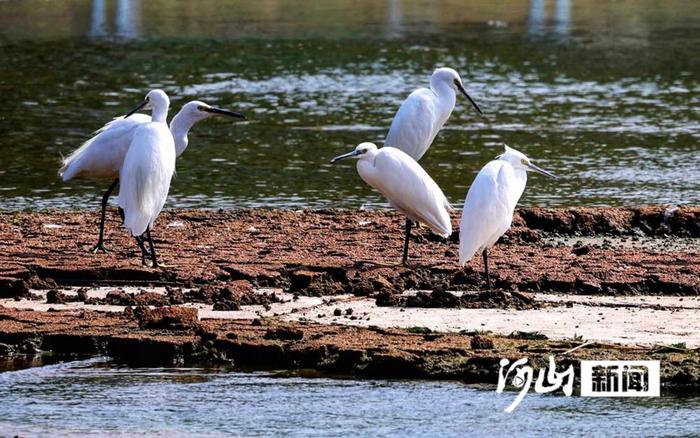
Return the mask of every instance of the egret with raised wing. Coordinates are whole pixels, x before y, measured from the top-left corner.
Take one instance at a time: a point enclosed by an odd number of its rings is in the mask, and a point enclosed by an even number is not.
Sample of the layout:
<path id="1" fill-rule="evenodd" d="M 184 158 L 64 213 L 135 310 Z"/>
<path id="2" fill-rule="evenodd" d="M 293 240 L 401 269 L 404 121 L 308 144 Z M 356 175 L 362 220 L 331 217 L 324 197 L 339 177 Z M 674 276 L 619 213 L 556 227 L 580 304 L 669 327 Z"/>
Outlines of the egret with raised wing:
<path id="1" fill-rule="evenodd" d="M 120 117 L 116 118 L 97 131 L 95 135 L 64 159 L 59 174 L 65 182 L 75 177 L 114 179 L 101 199 L 101 216 L 98 243 L 93 247 L 92 252 L 107 252 L 104 243 L 104 230 L 107 201 L 119 182 L 119 171 L 122 165 L 136 128 L 152 121 L 151 116 L 144 114 L 134 114 L 127 117 Z M 209 117 L 216 115 L 223 115 L 238 118 L 246 118 L 241 114 L 227 110 L 213 107 L 201 101 L 191 101 L 183 106 L 171 121 L 170 130 L 174 138 L 176 153 L 178 157 L 184 152 L 188 145 L 188 133 L 194 124 Z"/>
<path id="2" fill-rule="evenodd" d="M 406 216 L 406 223 L 402 263 L 406 264 L 408 257 L 408 250 L 411 226 L 415 222 L 423 223 L 440 236 L 448 237 L 453 233 L 449 214 L 451 208 L 444 194 L 435 182 L 415 160 L 402 151 L 393 147 L 383 147 L 379 150 L 375 144 L 366 142 L 358 145 L 352 152 L 333 158 L 332 163 L 347 158 L 357 158 L 357 172 L 364 181 L 382 194 L 393 207 Z"/>
<path id="3" fill-rule="evenodd" d="M 432 75 L 430 81 L 430 88 L 420 88 L 412 92 L 401 105 L 394 118 L 384 144 L 386 146 L 391 146 L 399 149 L 411 156 L 414 160 L 419 161 L 429 148 L 437 134 L 450 116 L 455 106 L 457 91 L 461 92 L 471 103 L 479 114 L 483 113 L 477 104 L 467 92 L 459 75 L 456 71 L 450 68 L 438 68 Z"/>
<path id="4" fill-rule="evenodd" d="M 459 262 L 462 266 L 478 252 L 482 251 L 487 288 L 491 289 L 488 260 L 488 250 L 510 228 L 514 210 L 526 186 L 528 171 L 534 171 L 552 178 L 557 178 L 554 174 L 535 165 L 522 153 L 505 145 L 505 152 L 494 160 L 486 164 L 480 171 L 469 189 L 466 197 L 460 225 L 460 233 Z"/>

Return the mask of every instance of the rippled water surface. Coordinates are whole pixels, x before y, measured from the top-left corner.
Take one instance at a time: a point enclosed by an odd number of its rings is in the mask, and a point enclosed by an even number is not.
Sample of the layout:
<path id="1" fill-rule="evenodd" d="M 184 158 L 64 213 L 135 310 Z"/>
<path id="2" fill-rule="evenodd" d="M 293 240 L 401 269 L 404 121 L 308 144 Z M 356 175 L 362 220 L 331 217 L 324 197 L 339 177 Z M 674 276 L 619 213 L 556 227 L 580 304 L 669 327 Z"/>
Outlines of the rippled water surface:
<path id="1" fill-rule="evenodd" d="M 137 435 L 178 437 L 183 436 L 419 436 L 582 436 L 696 436 L 700 431 L 697 419 L 700 397 L 664 397 L 657 399 L 597 399 L 529 394 L 511 415 L 501 412 L 514 398 L 514 393 L 497 395 L 492 387 L 477 387 L 448 382 L 380 381 L 341 380 L 324 378 L 290 378 L 260 373 L 250 374 L 191 368 L 162 369 L 158 368 L 138 369 L 113 366 L 103 358 L 0 373 L 0 394 L 4 395 L 0 409 L 0 435 L 53 436 Z"/>
<path id="2" fill-rule="evenodd" d="M 108 182 L 76 180 L 64 184 L 55 176 L 60 156 L 69 153 L 105 122 L 133 107 L 150 87 L 163 87 L 172 97 L 174 108 L 193 98 L 246 113 L 248 121 L 208 120 L 195 127 L 171 189 L 170 206 L 223 207 L 359 207 L 383 202 L 359 178 L 350 163 L 331 166 L 327 160 L 364 140 L 382 142 L 397 106 L 416 87 L 425 86 L 434 67 L 451 66 L 458 70 L 486 116 L 478 116 L 465 99 L 459 99 L 454 113 L 421 163 L 455 204 L 461 203 L 475 172 L 507 143 L 561 176 L 556 182 L 533 176 L 522 200 L 523 205 L 613 205 L 700 202 L 700 56 L 700 2 L 689 0 L 646 1 L 562 0 L 438 2 L 386 0 L 302 2 L 275 0 L 256 2 L 215 0 L 184 2 L 125 0 L 0 1 L 0 209 L 94 206 Z"/>

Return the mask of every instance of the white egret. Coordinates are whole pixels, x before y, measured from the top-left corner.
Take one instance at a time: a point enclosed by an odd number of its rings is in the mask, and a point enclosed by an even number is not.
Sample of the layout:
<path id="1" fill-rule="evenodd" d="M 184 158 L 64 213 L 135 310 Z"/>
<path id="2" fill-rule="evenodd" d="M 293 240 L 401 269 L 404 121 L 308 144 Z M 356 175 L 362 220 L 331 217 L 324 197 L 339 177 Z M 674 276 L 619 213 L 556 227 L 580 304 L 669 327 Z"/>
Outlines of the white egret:
<path id="1" fill-rule="evenodd" d="M 462 266 L 480 250 L 483 255 L 484 269 L 487 282 L 487 289 L 491 289 L 488 265 L 488 249 L 510 228 L 515 207 L 525 188 L 527 180 L 527 171 L 535 171 L 549 177 L 556 178 L 554 174 L 535 165 L 522 153 L 505 145 L 505 152 L 494 160 L 486 164 L 477 175 L 467 194 L 460 224 L 460 236 L 459 261 Z"/>
<path id="2" fill-rule="evenodd" d="M 166 122 L 169 100 L 166 94 L 161 90 L 154 90 L 148 93 L 143 103 L 131 113 L 135 112 L 142 108 L 152 108 L 152 120 L 135 129 L 119 173 L 120 184 L 119 203 L 123 216 L 125 227 L 136 240 L 141 250 L 142 261 L 145 265 L 145 256 L 150 253 L 144 248 L 144 240 L 148 239 L 153 267 L 159 267 L 151 232 L 154 222 L 162 209 L 167 198 L 171 180 L 175 170 L 176 151 L 173 136 Z M 131 112 L 124 117 L 130 117 Z"/>
<path id="3" fill-rule="evenodd" d="M 430 88 L 420 88 L 412 92 L 406 100 L 402 103 L 393 120 L 384 145 L 400 149 L 409 155 L 418 162 L 428 149 L 439 131 L 450 116 L 455 106 L 456 100 L 456 94 L 458 90 L 464 94 L 479 114 L 483 113 L 477 104 L 467 92 L 458 73 L 450 68 L 437 68 L 430 78 Z"/>
<path id="4" fill-rule="evenodd" d="M 106 209 L 108 200 L 119 181 L 119 171 L 122 165 L 136 128 L 151 122 L 151 116 L 144 114 L 134 114 L 129 117 L 120 117 L 116 118 L 97 131 L 95 135 L 64 159 L 59 174 L 65 182 L 75 177 L 100 178 L 109 178 L 114 180 L 102 197 L 100 228 L 98 241 L 92 250 L 106 252 L 104 245 L 104 230 Z M 178 157 L 184 152 L 188 145 L 188 132 L 195 123 L 214 115 L 224 115 L 239 118 L 245 118 L 242 114 L 218 108 L 213 107 L 203 102 L 194 100 L 184 105 L 171 121 L 170 130 L 174 138 L 176 151 Z"/>
<path id="5" fill-rule="evenodd" d="M 449 214 L 451 208 L 444 194 L 435 182 L 415 160 L 402 151 L 393 147 L 384 147 L 378 150 L 376 144 L 366 142 L 358 145 L 352 152 L 333 158 L 332 163 L 351 157 L 358 158 L 357 167 L 357 172 L 364 181 L 383 195 L 391 205 L 407 217 L 402 263 L 406 265 L 408 254 L 408 246 L 412 222 L 420 222 L 425 224 L 438 235 L 448 237 L 453 233 Z"/>

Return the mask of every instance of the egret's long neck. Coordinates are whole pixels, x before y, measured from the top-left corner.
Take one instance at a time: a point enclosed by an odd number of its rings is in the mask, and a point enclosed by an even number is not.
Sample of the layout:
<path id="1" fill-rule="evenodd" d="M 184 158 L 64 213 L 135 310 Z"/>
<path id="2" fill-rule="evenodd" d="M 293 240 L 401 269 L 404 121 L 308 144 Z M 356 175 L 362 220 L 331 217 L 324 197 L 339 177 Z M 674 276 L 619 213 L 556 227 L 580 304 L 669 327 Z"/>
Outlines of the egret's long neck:
<path id="1" fill-rule="evenodd" d="M 154 107 L 152 113 L 152 121 L 155 122 L 166 123 L 169 107 L 169 103 L 163 103 Z"/>
<path id="2" fill-rule="evenodd" d="M 374 163 L 379 150 L 370 150 L 359 159 L 356 166 L 358 173 L 363 180 L 368 184 L 376 189 L 377 189 L 377 181 L 378 173 L 376 169 Z"/>
<path id="3" fill-rule="evenodd" d="M 454 108 L 456 101 L 456 92 L 453 88 L 443 81 L 431 81 L 431 89 L 437 96 L 438 105 L 440 106 L 441 124 L 444 124 Z"/>
<path id="4" fill-rule="evenodd" d="M 514 166 L 515 185 L 514 183 L 509 193 L 511 200 L 513 204 L 513 210 L 523 193 L 526 186 L 527 180 L 527 171 L 522 168 Z"/>
<path id="5" fill-rule="evenodd" d="M 449 98 L 455 99 L 456 95 L 456 90 L 444 81 L 431 80 L 430 87 L 431 89 L 440 99 Z"/>
<path id="6" fill-rule="evenodd" d="M 170 130 L 174 139 L 176 151 L 176 155 L 179 156 L 184 152 L 188 145 L 188 132 L 196 122 L 196 120 L 180 111 L 173 118 L 170 125 Z"/>

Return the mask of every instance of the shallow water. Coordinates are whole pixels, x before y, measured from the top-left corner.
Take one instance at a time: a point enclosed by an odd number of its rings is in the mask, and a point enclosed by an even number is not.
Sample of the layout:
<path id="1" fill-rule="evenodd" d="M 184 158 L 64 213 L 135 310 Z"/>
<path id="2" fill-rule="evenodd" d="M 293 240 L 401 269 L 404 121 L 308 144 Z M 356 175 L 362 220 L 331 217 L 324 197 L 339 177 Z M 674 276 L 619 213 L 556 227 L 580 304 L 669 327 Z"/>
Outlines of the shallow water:
<path id="1" fill-rule="evenodd" d="M 103 123 L 133 107 L 150 87 L 161 87 L 171 94 L 175 108 L 194 98 L 246 113 L 248 121 L 210 120 L 196 126 L 172 187 L 168 206 L 216 207 L 362 207 L 383 203 L 359 178 L 350 163 L 331 166 L 327 160 L 365 140 L 381 142 L 400 103 L 413 88 L 426 85 L 433 68 L 444 65 L 456 68 L 487 116 L 480 118 L 463 98 L 422 163 L 454 204 L 460 204 L 476 171 L 499 152 L 504 141 L 530 155 L 534 161 L 562 176 L 555 182 L 534 175 L 522 200 L 523 205 L 610 205 L 700 202 L 699 97 L 700 2 L 690 0 L 646 1 L 562 0 L 442 2 L 349 0 L 300 3 L 280 0 L 245 2 L 218 0 L 179 2 L 129 0 L 55 1 L 23 0 L 0 3 L 0 150 L 0 209 L 94 206 L 108 183 L 77 180 L 65 184 L 55 177 L 60 155 L 67 155 Z"/>
<path id="2" fill-rule="evenodd" d="M 559 436 L 576 433 L 591 436 L 688 436 L 700 433 L 697 417 L 700 406 L 699 397 L 664 397 L 657 399 L 597 399 L 529 394 L 512 415 L 502 413 L 503 408 L 511 403 L 514 393 L 497 395 L 492 387 L 470 386 L 454 382 L 362 381 L 345 379 L 281 377 L 268 373 L 242 373 L 200 368 L 130 368 L 115 366 L 102 358 L 0 373 L 0 392 L 4 395 L 0 408 L 0 435 L 8 434 L 66 436 L 134 435 L 163 436 L 259 436 L 263 435 L 322 436 L 430 436 L 438 433 L 444 436 L 503 436 L 527 433 L 532 436 Z"/>

